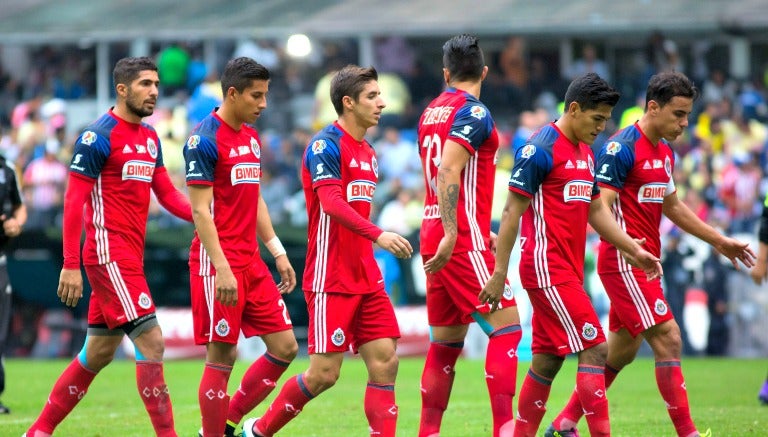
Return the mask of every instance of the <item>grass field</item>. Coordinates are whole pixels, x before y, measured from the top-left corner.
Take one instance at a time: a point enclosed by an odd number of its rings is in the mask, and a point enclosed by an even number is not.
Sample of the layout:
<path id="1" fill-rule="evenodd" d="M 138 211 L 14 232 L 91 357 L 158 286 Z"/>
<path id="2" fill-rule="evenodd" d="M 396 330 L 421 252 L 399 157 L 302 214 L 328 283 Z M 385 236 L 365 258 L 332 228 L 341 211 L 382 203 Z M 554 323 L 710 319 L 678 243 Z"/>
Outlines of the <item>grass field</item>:
<path id="1" fill-rule="evenodd" d="M 768 368 L 767 360 L 686 359 L 684 369 L 693 418 L 701 429 L 711 428 L 714 436 L 741 436 L 764 433 L 768 422 L 768 407 L 759 406 L 756 396 Z M 136 391 L 133 362 L 116 360 L 97 377 L 86 396 L 72 413 L 57 429 L 56 436 L 150 436 L 154 433 Z M 350 358 L 345 361 L 340 379 L 335 387 L 307 405 L 301 415 L 282 430 L 281 436 L 365 436 L 367 432 L 362 403 L 366 371 L 361 360 Z M 609 392 L 613 436 L 674 436 L 674 431 L 656 387 L 651 359 L 639 359 L 620 375 L 615 386 Z M 0 416 L 0 436 L 20 436 L 39 412 L 54 382 L 67 363 L 63 361 L 39 361 L 11 359 L 6 362 L 6 392 L 1 400 L 12 409 L 12 415 Z M 443 437 L 490 436 L 490 415 L 481 361 L 460 360 L 450 405 L 443 422 Z M 177 430 L 180 436 L 195 436 L 200 424 L 197 403 L 197 387 L 202 368 L 201 361 L 173 361 L 166 363 L 165 373 L 171 391 Z M 397 384 L 397 399 L 400 409 L 398 436 L 416 436 L 420 404 L 419 381 L 423 359 L 402 359 Z M 575 380 L 575 359 L 568 359 L 555 382 L 541 430 L 549 423 L 570 394 Z M 230 382 L 230 389 L 235 388 L 245 368 L 245 363 L 237 363 Z M 308 361 L 301 359 L 293 363 L 285 376 L 290 376 L 305 369 Z M 522 362 L 518 371 L 518 388 L 530 363 Z M 266 401 L 255 410 L 254 415 L 259 415 L 267 406 Z M 581 433 L 587 436 L 586 425 L 582 423 Z"/>

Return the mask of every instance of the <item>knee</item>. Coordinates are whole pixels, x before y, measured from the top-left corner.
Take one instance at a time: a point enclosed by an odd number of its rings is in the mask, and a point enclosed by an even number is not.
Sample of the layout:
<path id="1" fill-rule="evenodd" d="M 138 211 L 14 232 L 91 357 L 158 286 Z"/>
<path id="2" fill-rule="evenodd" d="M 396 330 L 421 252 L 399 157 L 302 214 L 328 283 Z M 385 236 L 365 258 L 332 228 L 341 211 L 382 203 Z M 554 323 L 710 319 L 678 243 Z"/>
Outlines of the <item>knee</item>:
<path id="1" fill-rule="evenodd" d="M 392 353 L 387 355 L 378 357 L 370 363 L 368 364 L 369 378 L 372 382 L 386 383 L 393 382 L 396 378 L 399 366 L 399 358 L 393 350 Z"/>
<path id="2" fill-rule="evenodd" d="M 579 362 L 582 364 L 604 367 L 606 362 L 608 351 L 608 347 L 606 343 L 601 343 L 581 352 Z"/>
<path id="3" fill-rule="evenodd" d="M 89 346 L 86 356 L 86 362 L 84 365 L 95 372 L 98 372 L 112 362 L 114 358 L 115 351 L 116 350 L 105 346 L 101 347 L 97 347 Z"/>
<path id="4" fill-rule="evenodd" d="M 340 368 L 334 367 L 328 367 L 320 369 L 313 369 L 310 365 L 310 369 L 305 374 L 305 381 L 310 391 L 316 395 L 335 385 L 340 375 Z"/>
<path id="5" fill-rule="evenodd" d="M 288 342 L 275 346 L 271 348 L 268 348 L 268 352 L 272 355 L 284 361 L 289 362 L 293 360 L 297 356 L 299 348 L 298 344 L 295 340 L 292 342 Z"/>
<path id="6" fill-rule="evenodd" d="M 672 324 L 661 329 L 648 339 L 651 346 L 657 359 L 675 359 L 680 357 L 682 346 L 682 338 L 680 330 L 677 324 Z"/>

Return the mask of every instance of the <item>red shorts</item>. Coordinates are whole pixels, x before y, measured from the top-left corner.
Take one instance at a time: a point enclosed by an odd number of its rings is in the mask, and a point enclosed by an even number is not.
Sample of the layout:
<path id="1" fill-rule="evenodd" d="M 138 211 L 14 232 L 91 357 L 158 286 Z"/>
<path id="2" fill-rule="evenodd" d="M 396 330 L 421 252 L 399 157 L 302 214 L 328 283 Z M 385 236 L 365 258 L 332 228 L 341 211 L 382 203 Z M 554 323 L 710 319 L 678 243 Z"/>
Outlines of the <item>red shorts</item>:
<path id="1" fill-rule="evenodd" d="M 351 351 L 356 353 L 359 346 L 374 340 L 385 338 L 400 338 L 400 332 L 392 304 L 384 289 L 365 294 L 355 294 L 305 291 L 305 296 L 309 318 L 308 335 L 308 354 L 342 352 Z"/>
<path id="2" fill-rule="evenodd" d="M 526 289 L 533 309 L 532 322 L 532 352 L 562 356 L 588 349 L 601 343 L 605 342 L 605 336 L 589 297 L 581 284 L 574 282 L 568 282 L 545 288 Z"/>
<path id="3" fill-rule="evenodd" d="M 234 274 L 238 284 L 238 300 L 236 306 L 225 306 L 215 299 L 215 276 L 190 275 L 191 296 L 195 343 L 201 345 L 216 341 L 236 345 L 241 329 L 245 337 L 261 335 L 292 329 L 292 324 L 286 305 L 279 292 L 272 276 L 265 264 L 257 261 L 247 269 Z"/>
<path id="4" fill-rule="evenodd" d="M 433 274 L 427 274 L 427 284 L 426 301 L 430 326 L 449 326 L 469 324 L 474 321 L 472 314 L 476 312 L 488 314 L 491 305 L 480 303 L 478 295 L 489 279 L 495 265 L 495 259 L 491 251 L 474 251 L 453 254 L 446 266 L 438 272 Z M 510 285 L 506 282 L 500 305 L 501 309 L 516 306 L 513 292 Z M 424 263 L 433 256 L 422 256 Z"/>
<path id="5" fill-rule="evenodd" d="M 660 279 L 656 279 L 652 281 L 647 281 L 645 273 L 638 269 L 633 268 L 631 272 L 620 272 L 599 274 L 601 281 L 611 302 L 609 317 L 609 330 L 615 333 L 624 327 L 634 337 L 646 330 L 665 321 L 675 319 L 664 296 Z"/>
<path id="6" fill-rule="evenodd" d="M 109 329 L 115 329 L 129 322 L 150 314 L 155 313 L 155 306 L 148 287 L 143 267 L 140 263 L 121 261 L 115 261 L 102 265 L 85 265 L 86 274 L 92 289 L 89 303 L 88 320 L 89 325 L 101 325 L 106 324 Z"/>

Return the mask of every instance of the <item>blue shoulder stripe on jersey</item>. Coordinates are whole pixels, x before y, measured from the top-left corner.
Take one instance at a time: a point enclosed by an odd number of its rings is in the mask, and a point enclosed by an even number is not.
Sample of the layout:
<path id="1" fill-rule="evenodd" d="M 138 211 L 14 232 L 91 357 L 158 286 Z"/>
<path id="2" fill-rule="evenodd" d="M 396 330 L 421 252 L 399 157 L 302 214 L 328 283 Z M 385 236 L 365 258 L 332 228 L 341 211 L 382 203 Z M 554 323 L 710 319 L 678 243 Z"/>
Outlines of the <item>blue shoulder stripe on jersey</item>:
<path id="1" fill-rule="evenodd" d="M 534 133 L 523 145 L 528 144 L 532 144 L 538 148 L 548 151 L 550 155 L 552 155 L 553 147 L 560 135 L 559 131 L 549 124 L 547 124 Z"/>
<path id="2" fill-rule="evenodd" d="M 635 147 L 635 143 L 641 138 L 641 133 L 634 124 L 620 130 L 610 137 L 607 142 L 619 142 L 623 146 L 628 148 L 634 151 Z"/>

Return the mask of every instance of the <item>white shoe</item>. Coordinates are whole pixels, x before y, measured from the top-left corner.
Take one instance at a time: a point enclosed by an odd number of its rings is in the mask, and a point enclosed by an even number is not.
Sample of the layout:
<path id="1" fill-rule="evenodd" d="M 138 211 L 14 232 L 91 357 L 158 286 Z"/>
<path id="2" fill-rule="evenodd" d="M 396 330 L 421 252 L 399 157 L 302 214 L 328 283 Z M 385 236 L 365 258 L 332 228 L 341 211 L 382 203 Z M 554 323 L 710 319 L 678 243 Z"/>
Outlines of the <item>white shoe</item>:
<path id="1" fill-rule="evenodd" d="M 261 418 L 257 417 L 255 418 L 250 418 L 244 421 L 242 429 L 242 437 L 260 437 L 256 434 L 254 434 L 253 429 L 254 424 Z"/>
<path id="2" fill-rule="evenodd" d="M 198 437 L 203 437 L 203 428 L 201 427 L 198 433 Z"/>

